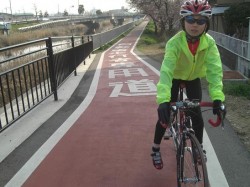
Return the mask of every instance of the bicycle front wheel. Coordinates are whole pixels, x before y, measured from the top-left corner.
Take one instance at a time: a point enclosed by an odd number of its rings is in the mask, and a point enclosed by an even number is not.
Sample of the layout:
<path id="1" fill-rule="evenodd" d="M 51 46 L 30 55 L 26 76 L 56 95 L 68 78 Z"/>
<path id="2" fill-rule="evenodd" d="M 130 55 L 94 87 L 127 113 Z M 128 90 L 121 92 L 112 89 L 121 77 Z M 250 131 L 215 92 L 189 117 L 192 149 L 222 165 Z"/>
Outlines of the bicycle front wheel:
<path id="1" fill-rule="evenodd" d="M 203 153 L 203 151 L 200 144 L 194 134 L 190 133 L 187 133 L 183 135 L 177 154 L 177 181 L 178 187 L 209 187 L 209 184 L 207 170 L 205 161 Z"/>
<path id="2" fill-rule="evenodd" d="M 179 125 L 178 123 L 173 123 L 171 129 L 170 129 L 172 134 L 173 142 L 175 150 L 177 151 L 180 144 L 180 132 L 178 124 Z"/>

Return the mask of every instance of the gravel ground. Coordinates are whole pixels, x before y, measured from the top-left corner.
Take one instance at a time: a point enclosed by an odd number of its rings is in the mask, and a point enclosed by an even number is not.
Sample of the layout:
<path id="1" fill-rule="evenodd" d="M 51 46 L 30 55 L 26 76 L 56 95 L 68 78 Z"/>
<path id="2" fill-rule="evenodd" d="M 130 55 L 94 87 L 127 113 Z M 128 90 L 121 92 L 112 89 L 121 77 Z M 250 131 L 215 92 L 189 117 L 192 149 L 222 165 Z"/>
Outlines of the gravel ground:
<path id="1" fill-rule="evenodd" d="M 241 140 L 246 146 L 249 152 L 250 152 L 250 100 L 247 99 L 243 97 L 239 97 L 228 95 L 226 95 L 226 99 L 225 103 L 227 108 L 227 114 L 226 118 L 228 119 L 235 130 L 237 134 Z"/>

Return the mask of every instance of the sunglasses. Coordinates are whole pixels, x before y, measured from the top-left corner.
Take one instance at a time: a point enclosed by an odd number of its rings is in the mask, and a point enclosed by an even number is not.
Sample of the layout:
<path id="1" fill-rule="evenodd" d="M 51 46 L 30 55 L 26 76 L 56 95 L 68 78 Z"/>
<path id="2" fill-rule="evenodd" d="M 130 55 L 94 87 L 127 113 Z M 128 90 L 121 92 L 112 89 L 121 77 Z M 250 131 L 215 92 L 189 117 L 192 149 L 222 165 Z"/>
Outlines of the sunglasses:
<path id="1" fill-rule="evenodd" d="M 206 23 L 207 23 L 207 19 L 203 18 L 199 19 L 196 19 L 192 16 L 186 16 L 185 19 L 186 22 L 190 24 L 198 23 L 196 24 L 201 25 L 202 25 Z"/>

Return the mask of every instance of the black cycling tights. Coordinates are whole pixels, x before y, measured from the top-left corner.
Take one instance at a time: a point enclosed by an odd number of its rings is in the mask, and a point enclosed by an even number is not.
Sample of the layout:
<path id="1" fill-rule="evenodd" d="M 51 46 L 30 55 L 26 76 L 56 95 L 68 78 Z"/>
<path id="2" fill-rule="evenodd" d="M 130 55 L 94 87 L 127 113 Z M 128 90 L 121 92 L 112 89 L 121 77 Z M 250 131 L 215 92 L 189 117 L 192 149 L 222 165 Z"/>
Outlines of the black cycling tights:
<path id="1" fill-rule="evenodd" d="M 172 83 L 171 94 L 171 102 L 173 102 L 177 101 L 179 88 L 180 83 L 184 82 L 186 86 L 186 90 L 187 98 L 190 100 L 196 99 L 200 101 L 202 100 L 202 95 L 201 82 L 199 78 L 196 79 L 191 81 L 186 81 L 173 79 Z M 204 124 L 200 107 L 194 109 L 192 109 L 188 115 L 190 115 L 192 119 L 192 123 L 195 134 L 200 143 L 201 143 L 202 145 Z M 155 130 L 154 143 L 156 144 L 160 144 L 166 129 L 157 121 L 156 127 Z"/>

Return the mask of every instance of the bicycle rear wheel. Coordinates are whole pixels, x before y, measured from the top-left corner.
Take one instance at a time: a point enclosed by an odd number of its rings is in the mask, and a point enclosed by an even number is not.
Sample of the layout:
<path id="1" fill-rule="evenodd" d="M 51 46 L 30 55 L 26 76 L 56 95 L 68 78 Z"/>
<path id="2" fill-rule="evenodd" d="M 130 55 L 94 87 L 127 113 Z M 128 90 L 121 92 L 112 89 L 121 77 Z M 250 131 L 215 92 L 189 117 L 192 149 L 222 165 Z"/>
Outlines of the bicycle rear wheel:
<path id="1" fill-rule="evenodd" d="M 178 187 L 209 187 L 209 184 L 207 171 L 206 164 L 204 158 L 203 151 L 200 144 L 194 134 L 190 133 L 187 133 L 183 135 L 177 154 L 177 181 Z"/>

